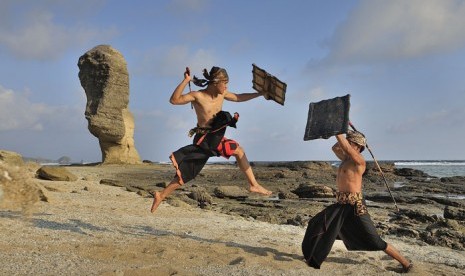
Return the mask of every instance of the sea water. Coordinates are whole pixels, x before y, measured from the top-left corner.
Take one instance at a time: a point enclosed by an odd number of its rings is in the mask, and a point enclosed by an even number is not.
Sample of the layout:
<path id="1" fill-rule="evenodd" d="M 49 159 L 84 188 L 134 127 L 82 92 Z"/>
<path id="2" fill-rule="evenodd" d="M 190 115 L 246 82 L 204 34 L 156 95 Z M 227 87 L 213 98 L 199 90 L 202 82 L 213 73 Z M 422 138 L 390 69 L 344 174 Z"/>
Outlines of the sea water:
<path id="1" fill-rule="evenodd" d="M 398 168 L 409 168 L 423 171 L 424 172 L 431 176 L 438 177 L 465 176 L 465 160 L 433 160 L 417 161 L 411 160 L 409 161 L 394 161 L 395 167 Z"/>

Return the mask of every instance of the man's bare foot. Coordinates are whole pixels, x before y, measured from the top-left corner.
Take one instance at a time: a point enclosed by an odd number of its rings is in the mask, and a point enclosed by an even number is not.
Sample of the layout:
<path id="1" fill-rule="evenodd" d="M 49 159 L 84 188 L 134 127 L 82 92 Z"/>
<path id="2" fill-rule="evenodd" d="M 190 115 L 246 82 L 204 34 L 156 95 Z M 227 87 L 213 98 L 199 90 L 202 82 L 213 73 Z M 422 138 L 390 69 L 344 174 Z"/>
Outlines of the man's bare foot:
<path id="1" fill-rule="evenodd" d="M 154 192 L 153 195 L 154 198 L 153 203 L 151 209 L 151 213 L 154 213 L 163 200 L 159 192 Z"/>
<path id="2" fill-rule="evenodd" d="M 251 186 L 249 186 L 249 191 L 251 192 L 258 193 L 264 195 L 271 195 L 272 193 L 272 192 L 266 189 L 262 186 L 258 184 Z"/>

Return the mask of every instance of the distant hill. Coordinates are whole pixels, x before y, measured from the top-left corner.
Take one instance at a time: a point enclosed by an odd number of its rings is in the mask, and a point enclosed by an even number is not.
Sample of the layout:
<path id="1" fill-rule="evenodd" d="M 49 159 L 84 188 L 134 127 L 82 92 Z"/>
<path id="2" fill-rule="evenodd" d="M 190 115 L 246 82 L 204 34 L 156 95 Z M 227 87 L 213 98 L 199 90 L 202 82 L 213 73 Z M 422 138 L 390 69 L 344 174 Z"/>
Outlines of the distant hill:
<path id="1" fill-rule="evenodd" d="M 64 165 L 71 164 L 71 158 L 67 157 L 68 156 L 63 156 L 56 160 L 49 159 L 38 157 L 32 158 L 34 157 L 23 157 L 23 160 L 26 162 L 35 162 L 40 164 L 49 163 L 53 163 L 62 164 Z"/>

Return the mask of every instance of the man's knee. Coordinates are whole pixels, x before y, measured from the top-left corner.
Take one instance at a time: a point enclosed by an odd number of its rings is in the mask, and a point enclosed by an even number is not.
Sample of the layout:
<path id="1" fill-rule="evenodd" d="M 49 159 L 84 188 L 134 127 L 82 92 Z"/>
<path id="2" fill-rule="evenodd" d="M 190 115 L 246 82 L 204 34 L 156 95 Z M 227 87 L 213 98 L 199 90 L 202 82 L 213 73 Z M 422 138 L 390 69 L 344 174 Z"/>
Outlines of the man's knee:
<path id="1" fill-rule="evenodd" d="M 243 149 L 241 146 L 238 146 L 235 151 L 234 150 L 233 156 L 237 158 L 241 158 L 244 154 L 244 150 Z"/>

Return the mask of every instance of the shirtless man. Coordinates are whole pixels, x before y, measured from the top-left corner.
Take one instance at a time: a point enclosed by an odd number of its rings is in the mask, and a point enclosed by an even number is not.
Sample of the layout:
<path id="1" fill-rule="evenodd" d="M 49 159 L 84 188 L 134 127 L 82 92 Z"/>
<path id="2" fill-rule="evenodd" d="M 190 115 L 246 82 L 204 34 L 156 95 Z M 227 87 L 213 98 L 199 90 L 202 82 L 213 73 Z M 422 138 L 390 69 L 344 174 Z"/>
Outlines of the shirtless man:
<path id="1" fill-rule="evenodd" d="M 412 267 L 411 262 L 404 257 L 391 245 L 385 242 L 377 233 L 374 225 L 368 213 L 362 194 L 362 177 L 366 167 L 366 163 L 364 158 L 361 153 L 364 149 L 366 145 L 366 139 L 360 132 L 348 131 L 347 138 L 342 134 L 336 135 L 337 143 L 331 148 L 336 156 L 341 160 L 336 179 L 338 191 L 336 194 L 337 203 L 330 206 L 325 209 L 310 220 L 302 245 L 302 248 L 307 264 L 312 267 L 319 268 L 329 252 L 337 236 L 342 239 L 348 250 L 366 250 L 371 251 L 382 250 L 401 264 L 404 272 L 408 272 Z M 326 221 L 331 215 L 335 219 L 332 221 Z"/>
<path id="2" fill-rule="evenodd" d="M 225 125 L 220 129 L 211 129 L 216 119 L 230 114 L 221 110 L 224 100 L 239 102 L 247 101 L 262 95 L 259 93 L 244 93 L 238 94 L 228 91 L 228 83 L 229 79 L 225 69 L 214 66 L 208 74 L 204 69 L 204 75 L 207 80 L 201 80 L 194 78 L 194 84 L 201 86 L 208 86 L 200 91 L 193 91 L 183 94 L 183 92 L 191 80 L 191 77 L 188 70 L 184 73 L 184 78 L 180 84 L 176 87 L 170 98 L 170 103 L 174 105 L 182 105 L 191 103 L 196 113 L 197 119 L 197 127 L 191 130 L 191 133 L 195 135 L 193 144 L 182 148 L 172 154 L 170 158 L 176 169 L 176 175 L 167 187 L 160 192 L 155 192 L 151 212 L 154 213 L 163 200 L 175 190 L 195 177 L 200 171 L 207 161 L 210 156 L 222 156 L 226 158 L 233 156 L 236 158 L 238 166 L 245 175 L 249 183 L 248 191 L 264 195 L 270 195 L 273 193 L 266 189 L 257 182 L 247 158 L 243 149 L 238 143 L 233 140 L 224 138 Z M 236 113 L 232 122 L 229 122 L 229 126 L 235 126 L 235 122 L 238 118 L 238 114 Z"/>
<path id="3" fill-rule="evenodd" d="M 362 193 L 362 177 L 366 167 L 366 163 L 364 158 L 361 153 L 364 150 L 366 143 L 364 136 L 357 132 L 349 132 L 347 140 L 342 134 L 336 135 L 337 142 L 332 148 L 337 157 L 342 161 L 338 169 L 338 172 L 336 180 L 339 192 L 358 193 Z M 383 251 L 395 259 L 402 265 L 404 270 L 409 270 L 411 263 L 404 257 L 390 244 L 386 243 L 386 247 Z"/>

